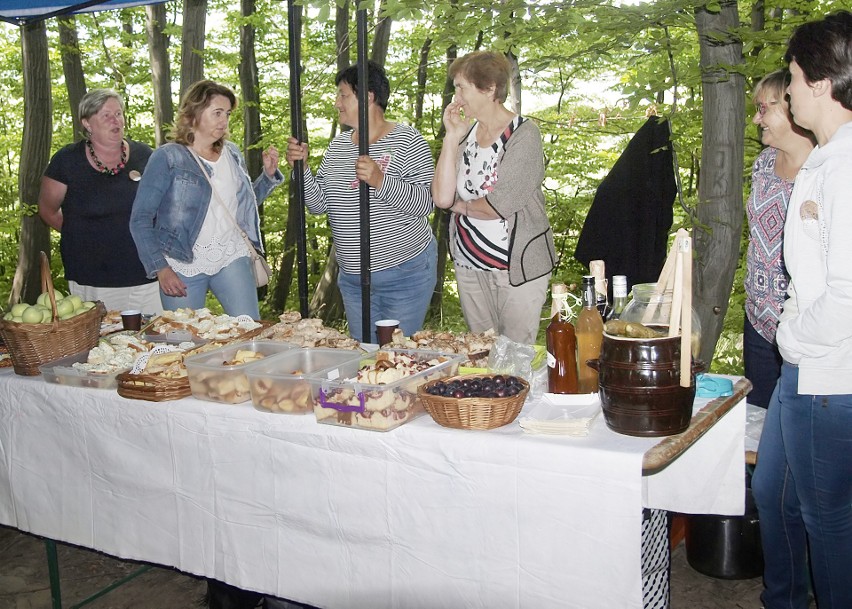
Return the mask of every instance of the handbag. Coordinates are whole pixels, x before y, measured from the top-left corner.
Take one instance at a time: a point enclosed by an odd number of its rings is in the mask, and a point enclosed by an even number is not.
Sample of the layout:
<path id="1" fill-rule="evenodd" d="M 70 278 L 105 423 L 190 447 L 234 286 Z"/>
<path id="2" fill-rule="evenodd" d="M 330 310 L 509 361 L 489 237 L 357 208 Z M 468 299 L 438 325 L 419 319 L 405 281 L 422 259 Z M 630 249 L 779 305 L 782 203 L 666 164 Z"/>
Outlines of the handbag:
<path id="1" fill-rule="evenodd" d="M 233 215 L 221 199 L 201 161 L 193 150 L 187 146 L 187 149 L 196 161 L 198 165 L 211 187 L 215 200 L 225 209 L 226 214 L 245 242 L 248 247 L 251 260 L 251 265 L 255 279 L 256 287 L 264 287 L 268 284 L 272 274 L 271 270 L 264 256 L 255 247 L 246 234 L 237 223 Z"/>

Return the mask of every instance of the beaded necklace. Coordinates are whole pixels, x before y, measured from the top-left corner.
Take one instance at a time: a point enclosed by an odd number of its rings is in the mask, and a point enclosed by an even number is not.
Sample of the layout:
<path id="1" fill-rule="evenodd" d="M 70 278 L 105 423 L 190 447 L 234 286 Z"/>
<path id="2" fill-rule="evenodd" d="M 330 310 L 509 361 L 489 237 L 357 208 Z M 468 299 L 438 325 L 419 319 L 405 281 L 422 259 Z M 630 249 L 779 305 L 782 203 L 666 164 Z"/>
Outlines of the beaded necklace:
<path id="1" fill-rule="evenodd" d="M 122 140 L 121 149 L 121 154 L 119 163 L 113 168 L 106 167 L 99 159 L 96 154 L 91 141 L 87 139 L 86 144 L 93 161 L 95 164 L 99 172 L 106 175 L 117 175 L 125 166 L 127 159 L 127 150 L 124 142 Z"/>

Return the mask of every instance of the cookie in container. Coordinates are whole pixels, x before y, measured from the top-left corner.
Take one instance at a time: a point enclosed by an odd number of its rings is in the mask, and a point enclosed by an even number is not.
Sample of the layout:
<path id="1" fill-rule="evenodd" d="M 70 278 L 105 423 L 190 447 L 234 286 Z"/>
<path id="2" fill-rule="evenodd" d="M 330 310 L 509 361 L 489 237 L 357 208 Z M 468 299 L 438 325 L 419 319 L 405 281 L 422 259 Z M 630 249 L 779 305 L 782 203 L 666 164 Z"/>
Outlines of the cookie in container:
<path id="1" fill-rule="evenodd" d="M 249 369 L 266 358 L 293 349 L 294 345 L 279 341 L 253 340 L 233 343 L 214 350 L 189 356 L 184 361 L 192 395 L 198 399 L 234 404 L 250 400 L 249 382 L 245 374 Z"/>
<path id="2" fill-rule="evenodd" d="M 311 386 L 308 376 L 322 371 L 325 378 L 339 378 L 339 366 L 349 361 L 359 360 L 362 355 L 361 351 L 326 348 L 298 348 L 266 359 L 246 371 L 253 405 L 260 411 L 289 414 L 304 414 L 313 412 L 314 402 Z"/>
<path id="3" fill-rule="evenodd" d="M 314 399 L 314 412 L 318 422 L 369 430 L 386 431 L 393 429 L 412 419 L 424 411 L 417 393 L 418 386 L 428 381 L 456 374 L 460 363 L 464 360 L 464 356 L 431 351 L 400 349 L 384 349 L 343 364 L 336 371 L 340 375 L 338 379 L 332 379 L 322 371 L 310 377 Z"/>

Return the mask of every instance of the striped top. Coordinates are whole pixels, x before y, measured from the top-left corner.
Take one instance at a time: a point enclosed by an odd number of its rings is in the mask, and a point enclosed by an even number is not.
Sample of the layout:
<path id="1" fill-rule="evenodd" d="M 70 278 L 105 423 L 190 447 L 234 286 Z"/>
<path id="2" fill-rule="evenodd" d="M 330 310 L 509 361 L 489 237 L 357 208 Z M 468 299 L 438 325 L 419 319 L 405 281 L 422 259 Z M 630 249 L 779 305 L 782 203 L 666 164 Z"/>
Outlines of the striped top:
<path id="1" fill-rule="evenodd" d="M 433 237 L 428 218 L 433 208 L 430 186 L 434 175 L 434 162 L 428 143 L 414 128 L 398 123 L 389 134 L 370 146 L 369 154 L 383 169 L 385 176 L 380 190 L 370 189 L 370 224 L 371 268 L 373 272 L 385 270 L 411 260 L 426 249 Z M 346 131 L 336 136 L 331 142 L 315 177 L 305 165 L 305 199 L 308 210 L 314 214 L 327 213 L 336 249 L 337 262 L 344 273 L 360 274 L 360 230 L 359 183 L 355 174 L 355 164 L 358 157 L 358 145 L 352 141 L 352 131 Z"/>
<path id="2" fill-rule="evenodd" d="M 507 223 L 505 219 L 482 220 L 455 213 L 453 219 L 456 224 L 455 238 L 456 244 L 455 263 L 463 267 L 479 270 L 507 270 L 509 265 L 509 236 Z M 481 147 L 476 140 L 476 125 L 469 131 L 466 146 L 462 156 L 460 169 L 457 178 L 457 191 L 460 199 L 468 201 L 484 197 L 493 191 L 498 178 L 500 155 L 508 139 L 525 119 L 516 115 L 499 138 L 491 146 Z"/>

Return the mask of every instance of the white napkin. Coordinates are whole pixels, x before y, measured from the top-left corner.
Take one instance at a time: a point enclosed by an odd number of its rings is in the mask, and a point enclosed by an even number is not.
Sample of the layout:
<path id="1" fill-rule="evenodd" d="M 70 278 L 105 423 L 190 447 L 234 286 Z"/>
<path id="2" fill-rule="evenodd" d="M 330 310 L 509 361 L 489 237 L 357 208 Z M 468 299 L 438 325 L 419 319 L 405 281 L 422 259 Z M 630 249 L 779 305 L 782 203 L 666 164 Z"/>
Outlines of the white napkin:
<path id="1" fill-rule="evenodd" d="M 590 424 L 601 411 L 601 403 L 597 394 L 558 394 L 546 393 L 529 411 L 526 416 L 519 419 L 519 423 L 523 430 L 528 433 L 577 436 L 587 436 Z"/>

